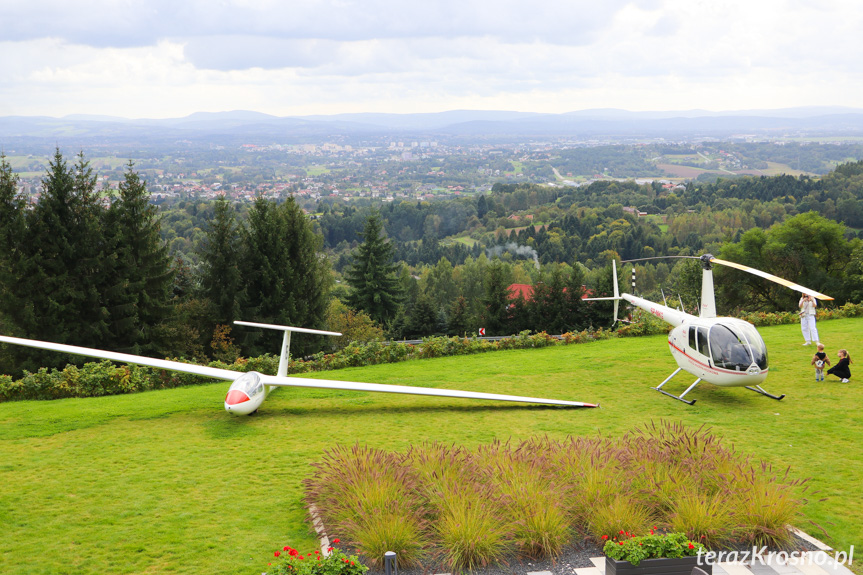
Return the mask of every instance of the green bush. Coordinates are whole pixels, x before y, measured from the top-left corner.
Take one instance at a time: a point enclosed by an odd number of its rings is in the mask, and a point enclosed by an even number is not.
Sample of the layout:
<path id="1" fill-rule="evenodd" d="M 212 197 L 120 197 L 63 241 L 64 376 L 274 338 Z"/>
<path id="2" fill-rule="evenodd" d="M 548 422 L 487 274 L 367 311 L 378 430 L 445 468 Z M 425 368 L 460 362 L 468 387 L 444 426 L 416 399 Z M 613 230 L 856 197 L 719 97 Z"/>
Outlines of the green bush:
<path id="1" fill-rule="evenodd" d="M 373 341 L 366 343 L 351 342 L 342 349 L 333 353 L 317 353 L 305 359 L 292 359 L 289 366 L 289 373 L 297 374 L 404 361 L 408 360 L 472 354 L 511 349 L 529 349 L 560 345 L 569 345 L 620 337 L 627 337 L 667 333 L 669 326 L 643 310 L 635 310 L 634 323 L 620 326 L 616 331 L 601 328 L 574 333 L 570 332 L 554 337 L 544 332 L 534 333 L 524 331 L 510 338 L 494 341 L 457 337 L 428 337 L 419 345 Z M 108 361 L 87 364 L 82 367 L 68 366 L 62 371 L 41 369 L 35 373 L 28 373 L 20 380 L 14 381 L 8 376 L 0 376 L 0 402 L 20 400 L 45 400 L 72 397 L 88 397 L 201 384 L 212 381 L 205 377 L 149 368 L 132 367 L 116 368 Z M 242 372 L 255 371 L 270 375 L 277 374 L 279 359 L 278 355 L 267 354 L 254 358 L 240 358 L 230 364 L 220 361 L 210 362 L 210 366 Z M 771 313 L 757 312 L 744 315 L 740 318 L 757 326 L 789 324 L 800 320 L 794 312 Z M 839 308 L 819 309 L 818 320 L 863 316 L 863 304 L 848 303 Z"/>

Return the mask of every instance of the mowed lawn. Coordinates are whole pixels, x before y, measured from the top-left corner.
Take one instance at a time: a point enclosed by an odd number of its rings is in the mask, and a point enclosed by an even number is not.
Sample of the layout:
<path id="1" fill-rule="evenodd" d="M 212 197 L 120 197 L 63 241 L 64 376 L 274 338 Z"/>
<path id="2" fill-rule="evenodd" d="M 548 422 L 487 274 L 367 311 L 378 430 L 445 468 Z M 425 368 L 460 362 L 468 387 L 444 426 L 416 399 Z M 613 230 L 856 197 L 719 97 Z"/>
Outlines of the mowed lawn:
<path id="1" fill-rule="evenodd" d="M 793 477 L 811 478 L 799 527 L 843 549 L 863 541 L 863 435 L 861 423 L 863 348 L 859 348 L 863 318 L 820 322 L 819 329 L 831 358 L 844 346 L 856 360 L 850 385 L 833 380 L 816 384 L 809 362 L 814 349 L 803 346 L 797 325 L 762 328 L 770 353 L 771 373 L 763 387 L 788 396 L 781 403 L 741 388 L 723 389 L 702 383 L 688 396 L 698 401 L 691 407 L 651 390 L 676 368 L 663 337 L 620 339 L 535 350 L 518 350 L 328 372 L 318 377 L 382 383 L 428 386 L 598 402 L 601 409 L 558 409 L 470 400 L 319 390 L 277 389 L 254 417 L 231 417 L 221 407 L 227 383 L 106 398 L 0 404 L 0 573 L 17 573 L 262 573 L 273 551 L 285 545 L 312 550 L 316 540 L 307 525 L 301 500 L 302 482 L 328 446 L 357 443 L 389 450 L 404 450 L 412 443 L 435 441 L 471 446 L 497 439 L 522 439 L 535 435 L 620 435 L 635 426 L 662 419 L 694 426 L 707 425 L 740 451 L 769 462 L 779 474 L 790 466 Z M 694 378 L 682 373 L 665 388 L 680 393 Z"/>

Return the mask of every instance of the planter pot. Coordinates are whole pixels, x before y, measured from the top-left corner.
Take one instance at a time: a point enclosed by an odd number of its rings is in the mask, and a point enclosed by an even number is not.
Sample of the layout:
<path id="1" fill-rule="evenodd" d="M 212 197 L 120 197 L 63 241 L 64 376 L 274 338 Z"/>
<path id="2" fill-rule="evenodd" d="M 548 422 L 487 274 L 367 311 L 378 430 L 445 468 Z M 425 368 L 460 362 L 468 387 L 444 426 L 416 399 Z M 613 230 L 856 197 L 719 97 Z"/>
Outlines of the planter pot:
<path id="1" fill-rule="evenodd" d="M 697 565 L 698 556 L 691 557 L 650 559 L 642 560 L 637 567 L 627 561 L 619 561 L 606 557 L 605 575 L 690 575 L 693 568 L 697 566 L 708 574 L 712 575 L 712 565 L 707 564 Z"/>

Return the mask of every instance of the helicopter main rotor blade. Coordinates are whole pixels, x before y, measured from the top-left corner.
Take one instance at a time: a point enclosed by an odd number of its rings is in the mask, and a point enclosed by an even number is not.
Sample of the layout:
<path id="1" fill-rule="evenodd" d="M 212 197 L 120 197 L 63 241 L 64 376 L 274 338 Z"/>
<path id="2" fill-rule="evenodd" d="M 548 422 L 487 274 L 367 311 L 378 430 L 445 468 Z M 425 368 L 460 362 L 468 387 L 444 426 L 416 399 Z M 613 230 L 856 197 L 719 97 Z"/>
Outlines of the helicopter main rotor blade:
<path id="1" fill-rule="evenodd" d="M 757 269 L 733 262 L 715 258 L 710 258 L 711 263 L 715 263 L 744 271 L 771 281 L 789 288 L 814 297 L 821 300 L 833 300 L 834 298 L 792 282 Z"/>

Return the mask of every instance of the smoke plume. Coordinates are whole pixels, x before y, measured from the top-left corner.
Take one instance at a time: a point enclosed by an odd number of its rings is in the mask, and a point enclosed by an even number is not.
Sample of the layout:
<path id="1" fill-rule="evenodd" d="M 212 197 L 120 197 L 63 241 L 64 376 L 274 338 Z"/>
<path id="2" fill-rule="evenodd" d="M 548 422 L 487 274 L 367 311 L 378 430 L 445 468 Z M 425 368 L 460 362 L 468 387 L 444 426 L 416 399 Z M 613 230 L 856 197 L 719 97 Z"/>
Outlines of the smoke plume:
<path id="1" fill-rule="evenodd" d="M 487 256 L 490 258 L 497 256 L 498 257 L 505 252 L 508 252 L 518 257 L 529 257 L 533 259 L 536 267 L 538 270 L 540 267 L 537 251 L 529 246 L 520 246 L 514 242 L 508 242 L 507 244 L 492 247 L 487 249 Z"/>

